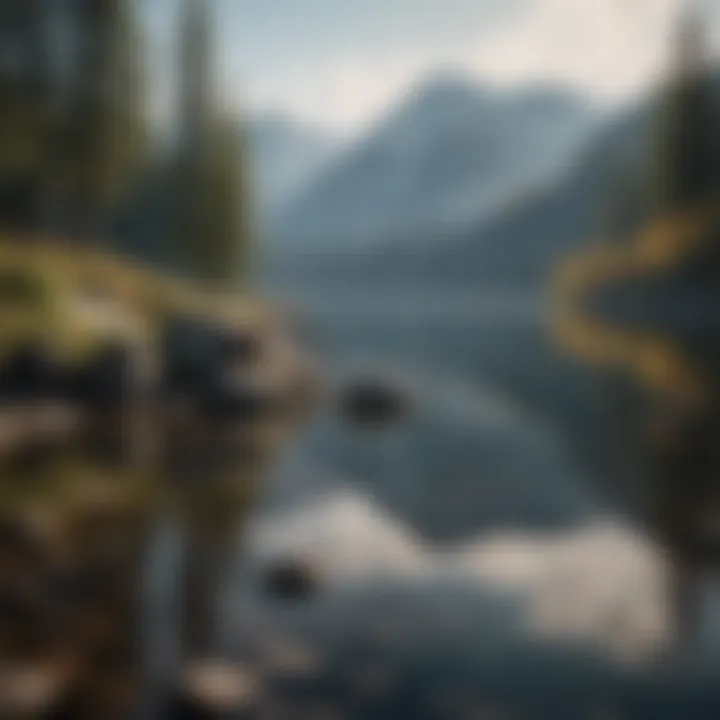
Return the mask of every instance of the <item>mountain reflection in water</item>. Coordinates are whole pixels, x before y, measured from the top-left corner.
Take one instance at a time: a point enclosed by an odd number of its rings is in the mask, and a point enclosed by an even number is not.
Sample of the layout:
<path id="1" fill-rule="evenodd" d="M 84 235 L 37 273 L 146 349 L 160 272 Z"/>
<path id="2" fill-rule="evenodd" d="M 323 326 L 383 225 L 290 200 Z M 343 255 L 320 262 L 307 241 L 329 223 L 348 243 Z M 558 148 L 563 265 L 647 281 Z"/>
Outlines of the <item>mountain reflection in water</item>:
<path id="1" fill-rule="evenodd" d="M 326 326 L 333 345 L 327 357 L 339 376 L 354 377 L 349 361 L 362 349 L 404 382 L 413 399 L 414 413 L 392 428 L 367 435 L 339 421 L 337 408 L 327 407 L 291 446 L 283 449 L 218 424 L 147 423 L 130 437 L 68 438 L 33 452 L 2 453 L 3 510 L 0 540 L 5 608 L 0 635 L 2 702 L 25 705 L 25 717 L 136 718 L 239 717 L 329 717 L 367 719 L 594 717 L 662 718 L 713 717 L 720 709 L 720 694 L 704 662 L 680 672 L 647 664 L 665 633 L 661 560 L 643 532 L 622 517 L 603 521 L 608 505 L 586 474 L 602 435 L 586 377 L 553 350 L 544 325 L 520 315 L 515 323 L 458 318 L 455 324 L 395 327 L 388 345 L 384 323 Z M 311 594 L 285 602 L 267 592 L 267 571 L 279 567 L 307 567 L 319 582 Z"/>

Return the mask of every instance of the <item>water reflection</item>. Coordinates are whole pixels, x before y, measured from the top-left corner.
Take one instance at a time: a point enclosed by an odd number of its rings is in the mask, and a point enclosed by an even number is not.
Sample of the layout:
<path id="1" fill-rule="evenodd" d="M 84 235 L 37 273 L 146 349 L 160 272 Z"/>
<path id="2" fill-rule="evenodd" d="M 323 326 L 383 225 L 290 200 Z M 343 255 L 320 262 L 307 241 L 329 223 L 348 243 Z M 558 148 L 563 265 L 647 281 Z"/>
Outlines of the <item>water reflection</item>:
<path id="1" fill-rule="evenodd" d="M 242 534 L 257 493 L 286 434 L 281 428 L 176 416 L 97 417 L 59 435 L 48 420 L 42 448 L 19 435 L 4 446 L 1 481 L 5 503 L 0 529 L 3 701 L 30 716 L 101 717 L 220 717 L 231 706 L 261 718 L 272 714 L 374 718 L 474 717 L 509 711 L 520 717 L 538 717 L 537 706 L 550 717 L 581 717 L 620 706 L 632 717 L 676 717 L 700 695 L 673 675 L 674 714 L 660 692 L 658 680 L 617 662 L 604 645 L 635 661 L 663 634 L 657 611 L 656 577 L 645 537 L 620 525 L 584 525 L 599 509 L 567 447 L 578 429 L 598 440 L 581 408 L 583 397 L 548 350 L 545 326 L 468 325 L 461 316 L 455 326 L 395 327 L 392 342 L 405 347 L 393 355 L 381 326 L 340 324 L 334 361 L 354 354 L 339 338 L 356 332 L 355 342 L 387 355 L 386 367 L 399 367 L 413 406 L 393 427 L 369 434 L 337 421 L 337 409 L 322 417 L 287 461 L 288 484 L 274 478 L 280 510 L 264 528 L 273 552 L 253 558 L 252 541 Z M 578 348 L 608 368 L 613 440 L 624 466 L 603 476 L 602 497 L 615 480 L 615 497 L 671 556 L 670 596 L 681 640 L 697 620 L 696 581 L 717 556 L 717 384 L 694 393 L 695 381 L 720 377 L 710 347 L 713 325 L 664 324 L 668 314 L 655 312 L 662 298 L 698 284 L 678 280 L 676 271 L 649 282 L 646 275 L 614 278 L 564 317 Z M 705 372 L 685 374 L 676 357 Z M 436 338 L 429 354 L 410 352 Z M 471 375 L 476 363 L 485 378 Z"/>
<path id="2" fill-rule="evenodd" d="M 152 444 L 136 445 L 146 438 L 110 437 L 104 427 L 102 443 L 94 432 L 43 447 L 28 445 L 2 454 L 0 482 L 6 500 L 0 520 L 0 565 L 3 613 L 0 640 L 4 712 L 12 716 L 50 716 L 100 718 L 124 717 L 142 707 L 158 718 L 158 703 L 178 692 L 178 679 L 190 664 L 213 656 L 217 639 L 215 604 L 224 569 L 268 456 L 236 428 L 208 421 L 154 423 Z"/>
<path id="3" fill-rule="evenodd" d="M 567 262 L 560 275 L 559 336 L 566 346 L 604 370 L 608 390 L 615 403 L 609 420 L 615 424 L 614 440 L 622 465 L 614 468 L 623 504 L 639 517 L 668 558 L 668 599 L 674 615 L 676 643 L 696 651 L 698 641 L 709 632 L 701 617 L 708 577 L 715 573 L 720 555 L 720 453 L 720 333 L 716 321 L 720 300 L 717 291 L 716 211 L 712 208 L 655 219 L 628 245 L 597 248 Z"/>

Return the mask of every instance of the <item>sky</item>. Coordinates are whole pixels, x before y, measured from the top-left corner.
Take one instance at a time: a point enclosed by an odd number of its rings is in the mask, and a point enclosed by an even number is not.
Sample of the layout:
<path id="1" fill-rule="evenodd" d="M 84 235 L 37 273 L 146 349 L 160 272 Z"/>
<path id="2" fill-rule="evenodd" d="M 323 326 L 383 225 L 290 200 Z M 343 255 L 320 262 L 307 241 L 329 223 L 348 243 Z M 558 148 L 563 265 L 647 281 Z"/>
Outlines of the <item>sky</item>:
<path id="1" fill-rule="evenodd" d="M 222 98 L 232 107 L 256 113 L 278 112 L 340 132 L 352 132 L 367 124 L 424 77 L 438 70 L 456 70 L 495 85 L 514 86 L 549 80 L 590 96 L 600 104 L 617 105 L 650 87 L 667 64 L 672 22 L 687 0 L 210 0 L 216 18 Z M 180 0 L 146 0 L 152 36 L 158 57 L 169 54 L 170 19 Z M 709 27 L 720 26 L 720 0 L 706 0 Z M 158 104 L 168 100 L 166 86 L 157 93 Z"/>

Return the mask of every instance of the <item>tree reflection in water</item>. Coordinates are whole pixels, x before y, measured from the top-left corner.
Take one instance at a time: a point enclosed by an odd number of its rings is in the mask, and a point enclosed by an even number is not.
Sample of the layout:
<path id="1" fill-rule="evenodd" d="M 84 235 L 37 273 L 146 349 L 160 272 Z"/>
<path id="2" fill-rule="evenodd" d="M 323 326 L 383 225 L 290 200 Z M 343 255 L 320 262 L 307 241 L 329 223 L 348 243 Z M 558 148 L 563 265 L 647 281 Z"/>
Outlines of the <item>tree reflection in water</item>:
<path id="1" fill-rule="evenodd" d="M 104 443 L 89 434 L 48 447 L 24 449 L 6 453 L 1 459 L 0 483 L 5 502 L 0 522 L 0 700 L 2 716 L 112 718 L 148 710 L 153 718 L 160 715 L 149 707 L 191 686 L 196 697 L 207 687 L 208 701 L 213 698 L 213 674 L 206 671 L 214 650 L 217 587 L 265 466 L 272 455 L 273 444 L 220 422 L 191 420 L 156 423 L 151 431 L 155 437 L 113 437 L 103 425 Z M 205 666 L 205 673 L 191 671 Z"/>
<path id="2" fill-rule="evenodd" d="M 700 628 L 705 580 L 717 573 L 720 557 L 720 334 L 717 323 L 720 296 L 718 292 L 718 218 L 715 204 L 655 219 L 624 245 L 595 248 L 569 260 L 559 273 L 558 334 L 563 346 L 603 369 L 610 402 L 611 449 L 623 463 L 605 476 L 603 483 L 613 486 L 615 498 L 643 523 L 668 560 L 668 602 L 676 625 L 670 654 L 680 658 L 695 650 L 705 631 Z"/>

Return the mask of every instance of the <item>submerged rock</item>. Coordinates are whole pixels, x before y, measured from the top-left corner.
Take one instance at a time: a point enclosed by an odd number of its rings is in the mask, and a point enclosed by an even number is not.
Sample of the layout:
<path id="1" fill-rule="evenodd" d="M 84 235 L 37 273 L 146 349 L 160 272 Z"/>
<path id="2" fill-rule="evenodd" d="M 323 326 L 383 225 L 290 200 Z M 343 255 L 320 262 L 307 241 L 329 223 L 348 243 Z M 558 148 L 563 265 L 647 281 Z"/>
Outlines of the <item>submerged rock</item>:
<path id="1" fill-rule="evenodd" d="M 310 599 L 319 593 L 321 583 L 320 574 L 316 567 L 308 561 L 298 558 L 288 558 L 276 561 L 265 570 L 262 579 L 262 587 L 265 594 L 274 599 L 287 602 L 295 602 Z"/>
<path id="2" fill-rule="evenodd" d="M 342 392 L 339 401 L 339 409 L 345 420 L 353 425 L 363 428 L 382 428 L 395 425 L 404 421 L 412 412 L 411 401 L 404 388 L 380 377 L 368 377 L 352 384 Z"/>

